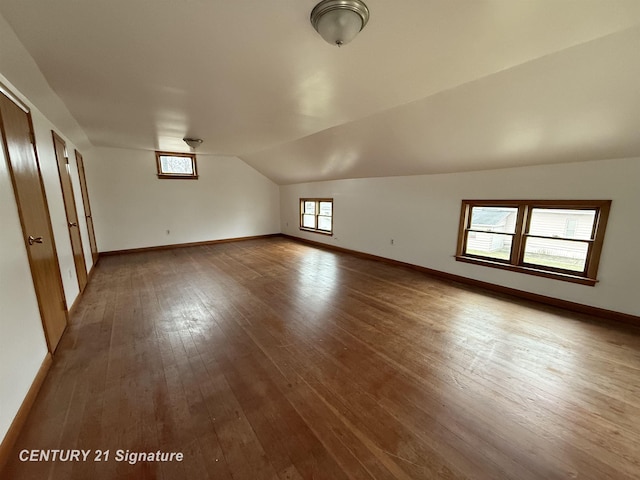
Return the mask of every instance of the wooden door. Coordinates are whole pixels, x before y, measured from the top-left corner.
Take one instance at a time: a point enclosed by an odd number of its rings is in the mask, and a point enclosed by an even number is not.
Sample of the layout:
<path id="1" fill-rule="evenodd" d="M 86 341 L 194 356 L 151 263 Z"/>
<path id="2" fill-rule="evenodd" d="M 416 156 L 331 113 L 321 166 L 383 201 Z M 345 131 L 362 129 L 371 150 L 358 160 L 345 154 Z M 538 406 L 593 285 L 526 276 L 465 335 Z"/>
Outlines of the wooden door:
<path id="1" fill-rule="evenodd" d="M 87 271 L 79 226 L 74 194 L 70 173 L 69 161 L 64 140 L 58 135 L 52 131 L 55 153 L 58 166 L 59 177 L 61 184 L 66 215 L 71 244 L 80 292 L 83 291 L 87 283 Z"/>
<path id="2" fill-rule="evenodd" d="M 47 201 L 35 148 L 35 140 L 29 109 L 11 96 L 9 92 L 0 85 L 0 127 L 2 134 L 2 142 L 11 176 L 33 281 L 49 351 L 53 353 L 67 325 L 67 310 L 58 260 Z"/>
<path id="3" fill-rule="evenodd" d="M 98 257 L 98 251 L 96 242 L 91 210 L 87 187 L 83 158 L 81 154 L 76 149 L 75 153 L 77 166 L 78 170 L 84 209 L 88 232 L 88 234 L 92 256 L 92 263 L 95 264 Z"/>

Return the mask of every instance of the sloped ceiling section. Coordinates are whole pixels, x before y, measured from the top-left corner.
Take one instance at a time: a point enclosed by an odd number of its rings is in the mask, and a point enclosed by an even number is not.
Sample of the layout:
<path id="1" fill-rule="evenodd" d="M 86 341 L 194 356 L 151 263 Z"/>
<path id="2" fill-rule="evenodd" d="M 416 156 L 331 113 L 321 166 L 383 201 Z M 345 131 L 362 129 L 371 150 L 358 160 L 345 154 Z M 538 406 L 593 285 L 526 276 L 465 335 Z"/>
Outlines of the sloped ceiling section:
<path id="1" fill-rule="evenodd" d="M 636 156 L 640 153 L 640 63 L 637 59 L 640 48 L 640 29 L 633 29 L 560 52 L 410 103 L 345 124 L 260 152 L 243 156 L 247 162 L 283 184 L 329 179 L 470 171 L 521 165 L 571 162 Z"/>
<path id="2" fill-rule="evenodd" d="M 329 179 L 447 172 L 640 155 L 640 55 L 640 3 L 636 0 L 485 0 L 367 0 L 372 19 L 358 38 L 343 48 L 328 46 L 313 29 L 308 19 L 314 0 L 111 0 L 107 2 L 80 2 L 73 0 L 0 0 L 0 12 L 94 146 L 185 151 L 184 135 L 204 138 L 200 153 L 236 155 L 279 184 Z"/>

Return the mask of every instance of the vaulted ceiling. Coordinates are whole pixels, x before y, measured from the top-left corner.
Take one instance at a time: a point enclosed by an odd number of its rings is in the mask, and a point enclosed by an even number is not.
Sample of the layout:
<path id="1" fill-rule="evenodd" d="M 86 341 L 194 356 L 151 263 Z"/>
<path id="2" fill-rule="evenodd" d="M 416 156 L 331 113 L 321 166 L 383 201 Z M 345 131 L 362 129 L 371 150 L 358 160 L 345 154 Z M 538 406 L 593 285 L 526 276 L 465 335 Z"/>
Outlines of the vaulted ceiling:
<path id="1" fill-rule="evenodd" d="M 308 23 L 315 0 L 111 0 L 102 2 L 69 0 L 0 0 L 0 12 L 93 145 L 133 149 L 184 151 L 183 136 L 195 136 L 205 139 L 198 153 L 236 155 L 279 184 L 330 179 L 479 170 L 498 167 L 640 156 L 640 0 L 365 0 L 372 14 L 368 25 L 354 41 L 340 49 L 326 44 Z"/>

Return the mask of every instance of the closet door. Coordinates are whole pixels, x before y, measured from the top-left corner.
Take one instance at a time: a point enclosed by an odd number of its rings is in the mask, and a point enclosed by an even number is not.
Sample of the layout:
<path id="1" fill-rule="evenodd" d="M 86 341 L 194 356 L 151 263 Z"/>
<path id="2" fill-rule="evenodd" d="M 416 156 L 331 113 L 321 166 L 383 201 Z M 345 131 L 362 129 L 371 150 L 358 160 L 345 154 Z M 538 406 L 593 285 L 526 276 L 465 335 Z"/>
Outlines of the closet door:
<path id="1" fill-rule="evenodd" d="M 98 258 L 98 253 L 91 210 L 86 182 L 83 158 L 81 154 L 76 149 L 75 153 L 83 202 L 90 246 L 92 257 L 92 263 L 95 264 Z"/>
<path id="2" fill-rule="evenodd" d="M 54 145 L 62 191 L 69 233 L 80 292 L 83 291 L 87 283 L 87 272 L 81 236 L 79 227 L 74 194 L 70 173 L 69 160 L 64 140 L 58 135 L 52 131 Z"/>
<path id="3" fill-rule="evenodd" d="M 67 325 L 67 314 L 66 305 L 47 201 L 35 148 L 35 139 L 29 109 L 11 96 L 9 92 L 0 85 L 0 126 L 2 134 L 2 146 L 10 171 L 27 253 L 41 317 L 49 350 L 54 352 Z"/>

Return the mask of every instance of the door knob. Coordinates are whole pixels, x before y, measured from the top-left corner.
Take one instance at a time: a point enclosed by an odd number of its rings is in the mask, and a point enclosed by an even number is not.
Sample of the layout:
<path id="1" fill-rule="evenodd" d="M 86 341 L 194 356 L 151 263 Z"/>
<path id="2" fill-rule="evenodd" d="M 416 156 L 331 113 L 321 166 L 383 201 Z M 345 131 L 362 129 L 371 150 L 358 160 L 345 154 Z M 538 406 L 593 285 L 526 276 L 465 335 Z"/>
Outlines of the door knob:
<path id="1" fill-rule="evenodd" d="M 69 227 L 76 227 L 79 225 L 75 222 L 69 222 Z"/>
<path id="2" fill-rule="evenodd" d="M 28 241 L 29 245 L 34 245 L 32 244 L 37 243 L 42 244 L 43 242 L 43 238 L 42 236 L 36 237 L 34 237 L 30 235 L 28 238 Z"/>

